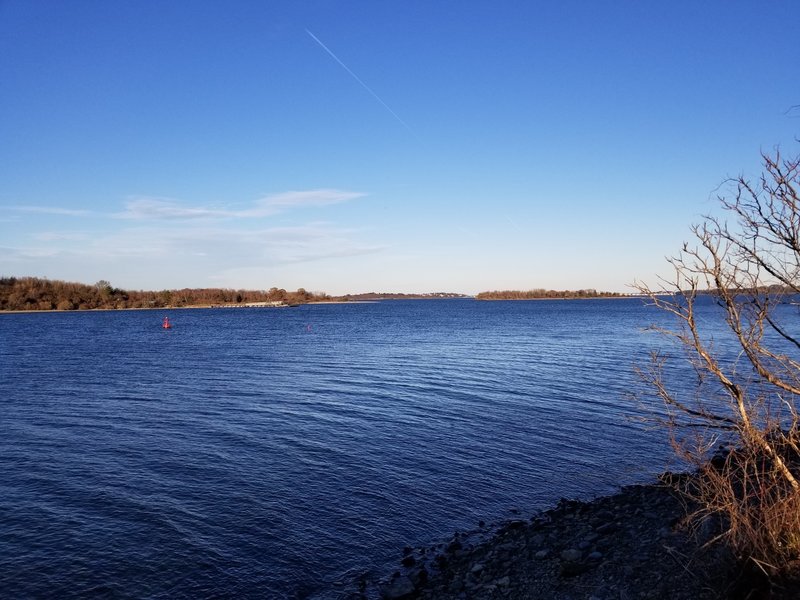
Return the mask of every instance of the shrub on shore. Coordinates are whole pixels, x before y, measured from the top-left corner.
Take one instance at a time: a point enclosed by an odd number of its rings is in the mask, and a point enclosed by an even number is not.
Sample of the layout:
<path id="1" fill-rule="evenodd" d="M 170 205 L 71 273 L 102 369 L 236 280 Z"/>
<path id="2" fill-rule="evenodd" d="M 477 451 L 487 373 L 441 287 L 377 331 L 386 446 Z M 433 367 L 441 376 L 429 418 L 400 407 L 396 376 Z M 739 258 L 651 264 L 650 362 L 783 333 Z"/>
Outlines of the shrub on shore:
<path id="1" fill-rule="evenodd" d="M 709 216 L 693 228 L 694 244 L 685 244 L 679 255 L 670 260 L 675 276 L 655 289 L 639 283 L 636 287 L 650 298 L 650 302 L 677 317 L 677 327 L 659 330 L 677 340 L 697 373 L 697 395 L 687 399 L 674 393 L 664 369 L 667 357 L 655 354 L 650 364 L 639 371 L 654 396 L 663 401 L 666 411 L 657 419 L 669 429 L 677 454 L 697 468 L 699 476 L 681 490 L 700 505 L 693 517 L 715 516 L 722 525 L 717 539 L 728 543 L 742 563 L 756 568 L 774 581 L 797 575 L 800 562 L 800 413 L 796 404 L 800 393 L 800 334 L 795 307 L 800 289 L 800 157 L 785 159 L 778 153 L 763 156 L 763 172 L 755 182 L 741 176 L 729 181 L 729 195 L 720 198 L 723 214 L 731 219 Z M 699 293 L 712 295 L 738 348 L 736 358 L 721 356 L 694 310 Z M 732 449 L 712 458 L 721 441 Z"/>
<path id="2" fill-rule="evenodd" d="M 131 308 L 155 308 L 220 305 L 266 302 L 282 302 L 288 304 L 300 304 L 313 301 L 323 301 L 330 298 L 325 294 L 309 292 L 302 288 L 292 292 L 274 287 L 268 290 L 237 290 L 218 288 L 187 289 L 154 291 L 141 291 L 125 290 L 112 287 L 108 281 L 102 280 L 93 285 L 32 277 L 0 277 L 0 310 L 18 311 L 35 310 L 116 309 Z"/>

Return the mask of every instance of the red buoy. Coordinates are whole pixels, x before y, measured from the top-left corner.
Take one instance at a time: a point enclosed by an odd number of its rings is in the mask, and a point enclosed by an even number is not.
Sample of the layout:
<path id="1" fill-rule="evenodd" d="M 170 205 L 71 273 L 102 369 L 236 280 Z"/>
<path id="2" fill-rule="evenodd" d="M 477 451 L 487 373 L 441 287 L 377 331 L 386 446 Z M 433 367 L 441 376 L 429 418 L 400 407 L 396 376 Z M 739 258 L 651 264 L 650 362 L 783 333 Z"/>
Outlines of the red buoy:
<path id="1" fill-rule="evenodd" d="M 165 316 L 163 322 L 162 327 L 165 329 L 170 329 L 172 326 L 169 320 L 169 317 Z"/>

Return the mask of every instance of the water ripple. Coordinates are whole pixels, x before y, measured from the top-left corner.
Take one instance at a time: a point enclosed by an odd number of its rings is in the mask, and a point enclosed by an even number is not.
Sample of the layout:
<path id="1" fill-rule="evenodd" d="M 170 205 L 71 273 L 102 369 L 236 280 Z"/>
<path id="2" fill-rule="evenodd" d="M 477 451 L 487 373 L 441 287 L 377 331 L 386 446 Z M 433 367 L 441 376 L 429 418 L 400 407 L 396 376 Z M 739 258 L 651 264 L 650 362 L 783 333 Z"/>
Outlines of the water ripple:
<path id="1" fill-rule="evenodd" d="M 293 310 L 169 311 L 175 329 L 164 332 L 159 326 L 163 313 L 147 311 L 0 315 L 0 523 L 0 588 L 7 597 L 68 598 L 336 598 L 336 585 L 361 572 L 383 570 L 403 545 L 431 543 L 455 530 L 474 527 L 477 521 L 506 517 L 511 507 L 541 508 L 562 496 L 587 496 L 607 492 L 620 483 L 648 477 L 665 466 L 665 440 L 625 418 L 635 410 L 623 397 L 636 383 L 630 368 L 656 343 L 639 329 L 660 316 L 636 301 L 482 303 L 460 300 L 305 306 Z"/>

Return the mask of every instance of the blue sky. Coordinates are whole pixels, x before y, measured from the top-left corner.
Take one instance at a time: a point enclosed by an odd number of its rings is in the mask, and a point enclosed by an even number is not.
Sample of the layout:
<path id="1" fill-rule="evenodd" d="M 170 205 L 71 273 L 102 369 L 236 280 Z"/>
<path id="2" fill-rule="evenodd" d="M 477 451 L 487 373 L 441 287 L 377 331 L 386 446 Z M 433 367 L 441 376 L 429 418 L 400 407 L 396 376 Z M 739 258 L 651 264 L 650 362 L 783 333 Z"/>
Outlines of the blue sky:
<path id="1" fill-rule="evenodd" d="M 546 288 L 630 291 L 627 284 L 665 272 L 664 256 L 676 253 L 700 215 L 716 211 L 717 188 L 726 176 L 758 173 L 760 151 L 798 152 L 800 88 L 800 7 L 794 2 L 689 1 L 431 2 L 318 1 L 254 2 L 50 2 L 0 0 L 0 275 L 30 275 L 92 283 L 103 278 L 122 288 L 210 287 L 311 289 L 337 293 L 377 290 L 407 292 Z"/>

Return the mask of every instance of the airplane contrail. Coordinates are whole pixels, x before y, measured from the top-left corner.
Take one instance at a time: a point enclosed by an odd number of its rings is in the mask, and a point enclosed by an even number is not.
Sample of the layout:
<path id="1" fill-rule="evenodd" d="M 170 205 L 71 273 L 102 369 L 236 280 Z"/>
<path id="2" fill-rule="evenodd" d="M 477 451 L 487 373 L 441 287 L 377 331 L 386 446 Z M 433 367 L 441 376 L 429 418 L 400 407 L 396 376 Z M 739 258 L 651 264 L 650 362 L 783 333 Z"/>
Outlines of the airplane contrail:
<path id="1" fill-rule="evenodd" d="M 366 90 L 405 127 L 410 131 L 412 131 L 410 126 L 393 110 L 365 83 L 341 60 L 318 38 L 310 31 L 306 29 L 306 33 L 319 45 L 343 68 Z"/>

